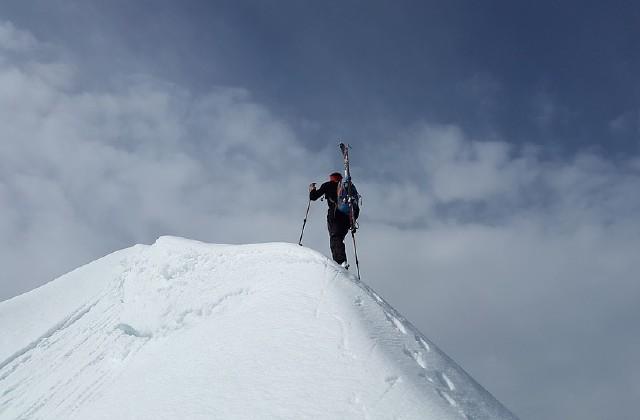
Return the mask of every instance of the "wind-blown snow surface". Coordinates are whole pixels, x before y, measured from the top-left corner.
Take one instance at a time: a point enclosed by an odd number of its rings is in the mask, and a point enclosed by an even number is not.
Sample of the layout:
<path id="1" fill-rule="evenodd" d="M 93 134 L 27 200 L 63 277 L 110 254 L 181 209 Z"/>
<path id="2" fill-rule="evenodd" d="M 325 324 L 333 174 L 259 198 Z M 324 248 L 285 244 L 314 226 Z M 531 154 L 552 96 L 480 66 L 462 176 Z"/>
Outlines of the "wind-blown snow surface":
<path id="1" fill-rule="evenodd" d="M 139 245 L 112 254 L 76 270 L 44 286 L 0 304 L 0 418 L 5 419 L 143 419 L 178 418 L 199 419 L 511 419 L 515 417 L 367 286 L 317 252 L 291 244 L 213 245 L 172 237 L 162 237 L 152 246 Z"/>

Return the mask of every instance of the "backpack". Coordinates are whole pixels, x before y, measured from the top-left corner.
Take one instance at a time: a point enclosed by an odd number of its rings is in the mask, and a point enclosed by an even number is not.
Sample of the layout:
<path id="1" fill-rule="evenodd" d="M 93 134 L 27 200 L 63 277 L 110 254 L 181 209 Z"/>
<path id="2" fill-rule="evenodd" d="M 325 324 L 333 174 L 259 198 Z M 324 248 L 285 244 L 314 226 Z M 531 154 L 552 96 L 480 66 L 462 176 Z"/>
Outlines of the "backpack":
<path id="1" fill-rule="evenodd" d="M 337 198 L 337 210 L 347 215 L 351 215 L 350 211 L 353 207 L 353 220 L 357 219 L 359 215 L 359 208 L 360 196 L 357 192 L 355 186 L 351 183 L 350 179 L 347 178 L 338 183 Z"/>

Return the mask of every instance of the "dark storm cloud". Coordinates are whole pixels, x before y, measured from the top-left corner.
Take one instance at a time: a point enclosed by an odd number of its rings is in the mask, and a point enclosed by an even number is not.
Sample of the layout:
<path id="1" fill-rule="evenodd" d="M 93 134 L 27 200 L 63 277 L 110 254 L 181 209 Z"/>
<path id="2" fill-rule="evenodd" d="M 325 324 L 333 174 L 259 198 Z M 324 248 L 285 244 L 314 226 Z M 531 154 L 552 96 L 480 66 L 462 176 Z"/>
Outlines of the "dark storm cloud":
<path id="1" fill-rule="evenodd" d="M 0 8 L 11 21 L 0 24 L 0 195 L 2 206 L 0 299 L 22 292 L 110 251 L 167 234 L 228 243 L 296 240 L 306 203 L 306 184 L 341 166 L 334 147 L 339 135 L 354 144 L 354 174 L 365 197 L 360 244 L 364 278 L 501 400 L 523 418 L 633 419 L 638 371 L 634 359 L 640 348 L 635 332 L 638 266 L 640 161 L 638 157 L 638 54 L 635 50 L 637 9 L 596 3 L 536 3 L 406 2 L 402 7 L 390 2 L 161 2 L 6 2 Z M 306 235 L 306 245 L 326 251 L 323 203 L 313 205 Z"/>
<path id="2" fill-rule="evenodd" d="M 640 7 L 627 2 L 604 4 L 600 2 L 544 2 L 528 3 L 507 1 L 473 2 L 458 0 L 443 2 L 405 1 L 401 5 L 384 1 L 314 2 L 282 1 L 275 3 L 256 1 L 118 1 L 108 2 L 69 1 L 59 4 L 36 0 L 32 5 L 10 0 L 0 6 L 0 11 L 28 27 L 41 39 L 71 45 L 82 53 L 86 65 L 92 65 L 91 75 L 153 71 L 157 77 L 179 81 L 198 90 L 215 85 L 244 86 L 263 104 L 280 110 L 298 125 L 300 120 L 322 121 L 322 130 L 309 129 L 305 134 L 312 141 L 339 133 L 358 140 L 391 129 L 380 122 L 407 123 L 420 119 L 456 125 L 482 136 L 498 135 L 512 142 L 544 143 L 558 153 L 575 152 L 586 145 L 613 148 L 624 153 L 637 150 L 637 136 L 625 130 L 609 131 L 609 123 L 626 113 L 639 111 L 640 93 L 636 76 L 640 71 L 640 54 L 636 48 Z M 96 83 L 96 78 L 79 76 L 89 83 Z"/>

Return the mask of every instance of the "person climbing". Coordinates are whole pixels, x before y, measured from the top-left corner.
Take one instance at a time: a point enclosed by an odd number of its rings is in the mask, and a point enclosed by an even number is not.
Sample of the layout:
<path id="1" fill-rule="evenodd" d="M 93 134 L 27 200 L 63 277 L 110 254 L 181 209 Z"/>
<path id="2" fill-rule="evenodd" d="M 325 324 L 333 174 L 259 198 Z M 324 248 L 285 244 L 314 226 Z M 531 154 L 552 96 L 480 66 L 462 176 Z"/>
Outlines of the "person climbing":
<path id="1" fill-rule="evenodd" d="M 348 269 L 344 240 L 349 230 L 352 226 L 351 216 L 347 213 L 342 212 L 338 207 L 338 192 L 343 178 L 340 172 L 335 172 L 329 175 L 329 181 L 322 184 L 319 189 L 316 189 L 316 182 L 309 185 L 309 199 L 315 201 L 319 198 L 325 196 L 328 205 L 327 222 L 328 230 L 330 238 L 330 248 L 334 261 Z M 350 192 L 353 197 L 358 197 L 358 193 L 352 182 L 350 188 Z M 354 224 L 359 210 L 356 206 L 354 217 Z"/>

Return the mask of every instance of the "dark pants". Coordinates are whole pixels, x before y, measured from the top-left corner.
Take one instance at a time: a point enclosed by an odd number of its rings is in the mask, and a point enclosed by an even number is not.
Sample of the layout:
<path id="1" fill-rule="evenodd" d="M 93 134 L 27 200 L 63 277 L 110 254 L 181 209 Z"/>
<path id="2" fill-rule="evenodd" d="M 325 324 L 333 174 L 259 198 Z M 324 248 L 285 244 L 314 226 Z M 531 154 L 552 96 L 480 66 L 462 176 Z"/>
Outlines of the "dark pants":
<path id="1" fill-rule="evenodd" d="M 327 216 L 328 229 L 330 238 L 330 246 L 333 258 L 339 265 L 347 260 L 345 248 L 344 240 L 349 230 L 350 224 L 349 217 L 339 211 L 331 211 Z"/>

